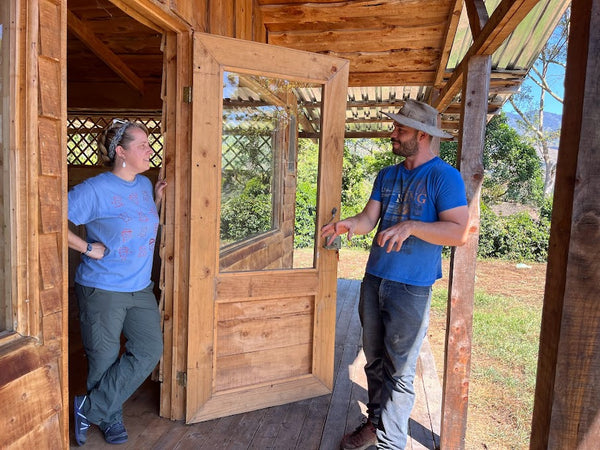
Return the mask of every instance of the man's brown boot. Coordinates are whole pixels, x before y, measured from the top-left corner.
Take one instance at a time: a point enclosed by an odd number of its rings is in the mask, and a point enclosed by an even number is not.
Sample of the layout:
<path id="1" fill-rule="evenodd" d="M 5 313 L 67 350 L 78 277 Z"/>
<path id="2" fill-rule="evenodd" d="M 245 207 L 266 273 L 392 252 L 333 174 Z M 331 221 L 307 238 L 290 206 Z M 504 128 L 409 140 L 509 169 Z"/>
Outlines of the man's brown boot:
<path id="1" fill-rule="evenodd" d="M 340 445 L 340 450 L 363 450 L 369 447 L 377 444 L 376 429 L 369 419 L 368 420 L 355 429 L 352 433 L 346 434 L 343 438 Z"/>

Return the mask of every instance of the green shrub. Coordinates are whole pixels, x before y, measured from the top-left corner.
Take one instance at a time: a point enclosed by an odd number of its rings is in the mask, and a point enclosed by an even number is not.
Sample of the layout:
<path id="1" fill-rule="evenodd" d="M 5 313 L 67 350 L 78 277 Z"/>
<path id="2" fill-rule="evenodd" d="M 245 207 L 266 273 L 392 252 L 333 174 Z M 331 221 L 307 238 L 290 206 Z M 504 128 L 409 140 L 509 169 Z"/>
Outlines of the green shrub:
<path id="1" fill-rule="evenodd" d="M 547 258 L 550 221 L 544 215 L 538 220 L 532 219 L 527 213 L 523 212 L 504 217 L 497 215 L 483 203 L 481 211 L 479 245 L 478 256 L 485 258 L 500 258 L 505 259 L 544 262 Z"/>
<path id="2" fill-rule="evenodd" d="M 309 181 L 302 181 L 297 184 L 296 203 L 296 211 L 294 237 L 294 247 L 301 248 L 311 247 L 314 241 L 316 210 L 316 199 L 317 191 L 316 184 Z"/>
<path id="3" fill-rule="evenodd" d="M 233 196 L 222 205 L 221 214 L 221 226 L 220 231 L 222 243 L 229 242 L 235 242 L 263 232 L 269 231 L 272 226 L 271 220 L 272 212 L 272 199 L 268 186 L 259 178 L 249 180 L 240 196 Z"/>

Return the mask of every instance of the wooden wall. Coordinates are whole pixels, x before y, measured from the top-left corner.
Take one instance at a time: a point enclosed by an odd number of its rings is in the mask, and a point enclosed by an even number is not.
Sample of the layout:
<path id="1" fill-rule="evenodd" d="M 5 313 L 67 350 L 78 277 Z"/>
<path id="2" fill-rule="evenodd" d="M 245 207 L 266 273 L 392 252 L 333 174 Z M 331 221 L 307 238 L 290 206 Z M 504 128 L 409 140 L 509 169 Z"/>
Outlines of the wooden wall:
<path id="1" fill-rule="evenodd" d="M 66 347 L 66 323 L 67 319 L 66 282 L 66 168 L 61 159 L 66 143 L 66 55 L 65 34 L 59 31 L 66 29 L 66 0 L 29 0 L 11 2 L 18 7 L 11 35 L 16 37 L 15 100 L 10 108 L 14 121 L 14 143 L 10 163 L 14 165 L 14 203 L 11 209 L 14 219 L 12 233 L 14 249 L 13 296 L 15 308 L 16 334 L 0 339 L 0 402 L 2 406 L 0 448 L 59 448 L 68 446 L 68 403 Z"/>

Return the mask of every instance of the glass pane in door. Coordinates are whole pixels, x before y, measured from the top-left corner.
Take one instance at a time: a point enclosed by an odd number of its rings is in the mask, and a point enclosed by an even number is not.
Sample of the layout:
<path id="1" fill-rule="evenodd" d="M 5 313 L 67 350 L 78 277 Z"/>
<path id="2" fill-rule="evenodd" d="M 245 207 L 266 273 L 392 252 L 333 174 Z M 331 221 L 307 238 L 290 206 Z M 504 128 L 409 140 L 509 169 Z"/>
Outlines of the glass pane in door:
<path id="1" fill-rule="evenodd" d="M 220 272 L 269 270 L 314 267 L 316 201 L 321 110 L 321 85 L 226 71 L 223 78 L 223 109 L 221 171 L 220 254 Z"/>

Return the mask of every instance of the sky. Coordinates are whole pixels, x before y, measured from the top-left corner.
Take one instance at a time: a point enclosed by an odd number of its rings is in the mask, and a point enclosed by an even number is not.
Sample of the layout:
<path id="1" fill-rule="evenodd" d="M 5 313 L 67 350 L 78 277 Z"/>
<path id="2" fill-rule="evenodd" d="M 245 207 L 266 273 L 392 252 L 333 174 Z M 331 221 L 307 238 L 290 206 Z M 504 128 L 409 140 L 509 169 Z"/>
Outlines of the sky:
<path id="1" fill-rule="evenodd" d="M 554 65 L 553 64 L 549 70 L 548 82 L 555 93 L 562 98 L 564 97 L 564 68 Z M 562 115 L 562 104 L 546 93 L 544 111 L 560 115 Z M 534 95 L 535 93 L 535 98 L 539 98 L 540 88 L 532 81 L 527 77 L 522 85 L 525 87 L 530 87 Z M 513 113 L 515 112 L 510 102 L 506 102 L 502 109 L 508 113 Z"/>

